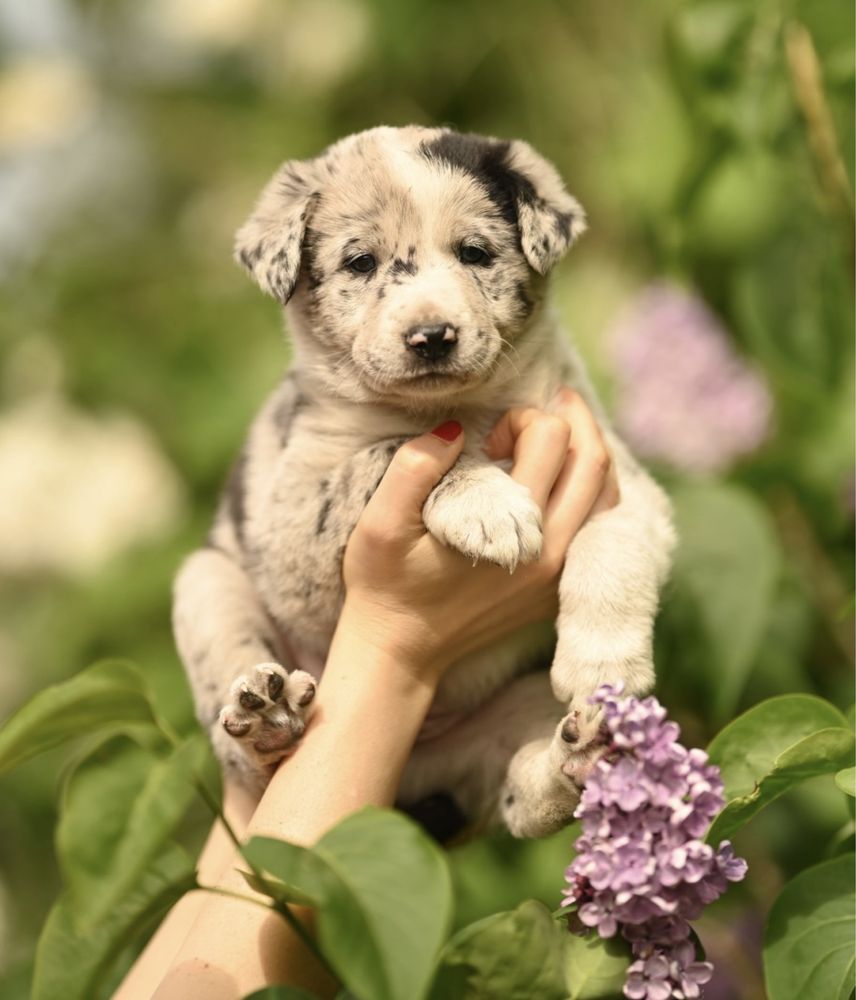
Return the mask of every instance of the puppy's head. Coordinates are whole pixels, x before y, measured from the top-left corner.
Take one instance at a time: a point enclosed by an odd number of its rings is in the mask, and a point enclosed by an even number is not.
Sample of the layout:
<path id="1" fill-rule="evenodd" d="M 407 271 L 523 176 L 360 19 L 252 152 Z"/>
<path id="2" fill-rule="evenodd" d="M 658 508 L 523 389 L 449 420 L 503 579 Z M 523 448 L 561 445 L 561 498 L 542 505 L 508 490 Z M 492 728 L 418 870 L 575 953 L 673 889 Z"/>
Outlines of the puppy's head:
<path id="1" fill-rule="evenodd" d="M 285 162 L 264 190 L 252 215 L 237 234 L 236 257 L 262 288 L 288 308 L 300 362 L 342 397 L 412 406 L 429 405 L 512 376 L 542 296 L 544 276 L 585 227 L 584 212 L 564 188 L 556 170 L 525 143 L 459 134 L 446 129 L 383 127 L 345 138 L 314 160 Z"/>

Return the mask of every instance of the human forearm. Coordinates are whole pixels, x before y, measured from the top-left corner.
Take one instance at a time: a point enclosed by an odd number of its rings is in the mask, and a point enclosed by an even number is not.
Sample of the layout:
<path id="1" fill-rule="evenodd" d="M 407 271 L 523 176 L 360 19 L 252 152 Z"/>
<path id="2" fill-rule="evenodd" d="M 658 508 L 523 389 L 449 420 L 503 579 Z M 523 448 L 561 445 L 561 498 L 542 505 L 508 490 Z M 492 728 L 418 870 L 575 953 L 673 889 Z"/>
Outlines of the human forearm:
<path id="1" fill-rule="evenodd" d="M 400 774 L 434 694 L 433 683 L 422 680 L 386 647 L 367 638 L 364 627 L 353 627 L 346 607 L 332 645 L 318 693 L 316 713 L 298 751 L 278 769 L 248 825 L 247 836 L 272 836 L 298 843 L 312 844 L 340 819 L 367 804 L 389 805 L 394 801 Z M 291 982 L 325 993 L 325 976 L 302 944 L 279 917 L 257 905 L 210 894 L 200 906 L 194 924 L 155 996 L 160 1000 L 198 995 L 215 1000 L 231 1000 L 271 982 Z M 241 864 L 236 852 L 230 852 L 216 885 L 231 892 L 252 895 L 235 869 Z"/>

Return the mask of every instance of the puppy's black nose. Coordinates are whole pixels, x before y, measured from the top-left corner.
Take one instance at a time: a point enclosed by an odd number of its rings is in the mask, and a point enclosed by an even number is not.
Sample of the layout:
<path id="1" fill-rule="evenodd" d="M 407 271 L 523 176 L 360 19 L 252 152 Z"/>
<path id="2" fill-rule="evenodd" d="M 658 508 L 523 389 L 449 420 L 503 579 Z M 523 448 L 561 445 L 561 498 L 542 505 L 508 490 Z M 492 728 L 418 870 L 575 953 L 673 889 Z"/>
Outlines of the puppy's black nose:
<path id="1" fill-rule="evenodd" d="M 407 347 L 423 359 L 430 362 L 435 362 L 449 355 L 457 341 L 457 329 L 450 324 L 436 324 L 430 325 L 417 326 L 410 329 L 405 336 L 405 340 Z"/>

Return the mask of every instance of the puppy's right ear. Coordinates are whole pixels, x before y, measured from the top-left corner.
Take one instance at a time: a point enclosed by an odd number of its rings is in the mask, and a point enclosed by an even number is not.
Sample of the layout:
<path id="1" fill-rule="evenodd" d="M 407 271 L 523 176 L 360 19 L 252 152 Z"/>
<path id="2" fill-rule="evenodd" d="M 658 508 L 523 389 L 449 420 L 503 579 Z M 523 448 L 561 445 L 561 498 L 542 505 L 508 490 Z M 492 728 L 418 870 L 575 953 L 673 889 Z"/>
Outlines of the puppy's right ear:
<path id="1" fill-rule="evenodd" d="M 234 256 L 265 292 L 285 306 L 293 293 L 298 279 L 308 213 L 313 199 L 317 193 L 317 173 L 314 160 L 306 161 L 288 161 L 283 163 L 263 190 L 251 215 L 236 234 Z"/>

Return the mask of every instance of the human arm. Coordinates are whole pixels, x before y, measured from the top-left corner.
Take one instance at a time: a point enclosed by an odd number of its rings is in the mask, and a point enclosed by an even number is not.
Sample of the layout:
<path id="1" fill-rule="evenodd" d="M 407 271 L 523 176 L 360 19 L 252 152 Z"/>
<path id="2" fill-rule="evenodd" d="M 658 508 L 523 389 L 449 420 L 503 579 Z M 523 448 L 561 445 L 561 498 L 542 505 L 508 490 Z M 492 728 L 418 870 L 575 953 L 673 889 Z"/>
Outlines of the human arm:
<path id="1" fill-rule="evenodd" d="M 400 774 L 443 672 L 453 660 L 529 622 L 551 617 L 555 610 L 555 584 L 568 543 L 595 503 L 611 503 L 614 492 L 597 428 L 578 396 L 566 399 L 561 420 L 529 410 L 511 411 L 490 439 L 491 458 L 514 457 L 512 475 L 529 488 L 544 512 L 545 543 L 540 562 L 520 569 L 512 576 L 495 566 L 471 564 L 427 535 L 420 516 L 424 499 L 461 452 L 462 435 L 451 441 L 426 435 L 402 447 L 360 521 L 347 549 L 344 568 L 347 596 L 317 695 L 317 711 L 298 751 L 276 773 L 248 825 L 247 834 L 276 836 L 298 843 L 311 843 L 339 820 L 364 804 L 390 805 L 394 799 Z M 262 907 L 212 895 L 184 914 L 195 922 L 154 996 L 162 1000 L 178 996 L 239 997 L 266 983 L 289 981 L 323 993 L 331 991 L 303 946 L 278 917 Z M 235 870 L 240 858 L 231 849 L 215 853 L 223 865 L 215 884 L 228 891 L 250 893 Z M 177 947 L 185 925 L 175 920 L 171 929 Z M 149 996 L 151 991 L 120 994 L 124 997 Z"/>

